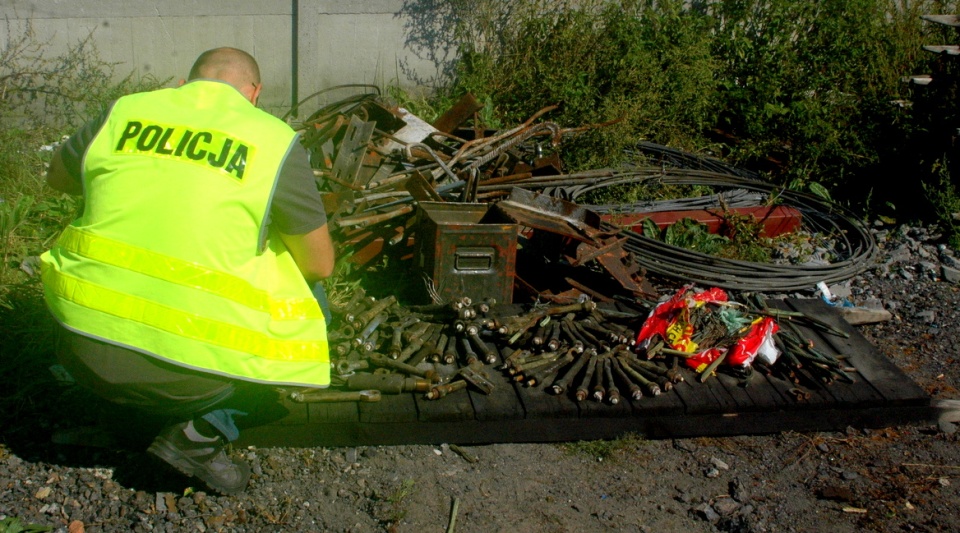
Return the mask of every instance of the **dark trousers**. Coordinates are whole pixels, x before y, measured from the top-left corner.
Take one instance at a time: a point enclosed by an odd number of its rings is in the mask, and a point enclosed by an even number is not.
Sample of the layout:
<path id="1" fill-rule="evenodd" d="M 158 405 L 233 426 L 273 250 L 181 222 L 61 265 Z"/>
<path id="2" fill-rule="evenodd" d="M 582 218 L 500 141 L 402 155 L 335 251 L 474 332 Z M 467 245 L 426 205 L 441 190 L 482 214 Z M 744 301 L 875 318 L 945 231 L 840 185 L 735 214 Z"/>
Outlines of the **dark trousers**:
<path id="1" fill-rule="evenodd" d="M 60 363 L 79 384 L 114 404 L 134 409 L 172 424 L 199 418 L 207 421 L 229 441 L 236 440 L 242 428 L 265 424 L 283 417 L 288 412 L 280 404 L 278 394 L 272 386 L 245 382 L 181 367 L 135 351 L 86 337 L 61 328 L 57 354 Z"/>
<path id="2" fill-rule="evenodd" d="M 208 422 L 229 441 L 237 440 L 240 429 L 265 424 L 282 418 L 288 411 L 280 405 L 278 394 L 272 386 L 246 382 L 178 366 L 129 349 L 86 337 L 62 328 L 57 353 L 60 363 L 79 384 L 115 404 L 126 407 L 176 423 L 199 418 Z M 323 286 L 317 282 L 312 288 L 329 326 L 330 320 L 330 309 Z"/>

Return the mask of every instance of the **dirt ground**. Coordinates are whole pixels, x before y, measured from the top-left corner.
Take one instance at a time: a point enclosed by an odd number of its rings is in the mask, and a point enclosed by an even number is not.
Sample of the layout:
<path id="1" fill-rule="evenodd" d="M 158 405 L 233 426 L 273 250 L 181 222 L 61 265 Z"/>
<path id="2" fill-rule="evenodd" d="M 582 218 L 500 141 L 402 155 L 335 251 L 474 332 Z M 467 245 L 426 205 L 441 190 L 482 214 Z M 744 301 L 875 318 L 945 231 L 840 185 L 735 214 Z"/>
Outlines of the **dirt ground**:
<path id="1" fill-rule="evenodd" d="M 350 448 L 249 448 L 236 451 L 250 460 L 255 474 L 246 492 L 233 498 L 207 493 L 152 461 L 137 447 L 54 446 L 48 438 L 55 428 L 71 426 L 52 412 L 49 417 L 33 421 L 35 440 L 8 440 L 0 455 L 0 518 L 68 531 L 457 531 L 461 532 L 704 531 L 780 532 L 835 531 L 960 531 L 960 449 L 956 432 L 929 421 L 891 428 L 848 428 L 843 432 L 662 440 L 649 440 L 634 435 L 611 441 L 552 444 L 502 444 L 479 446 L 393 446 Z M 877 266 L 848 283 L 851 301 L 881 300 L 894 319 L 880 324 L 860 326 L 860 331 L 936 400 L 958 399 L 957 345 L 960 328 L 960 287 L 944 279 L 939 266 L 951 260 L 930 235 L 905 229 L 877 233 L 884 254 Z"/>

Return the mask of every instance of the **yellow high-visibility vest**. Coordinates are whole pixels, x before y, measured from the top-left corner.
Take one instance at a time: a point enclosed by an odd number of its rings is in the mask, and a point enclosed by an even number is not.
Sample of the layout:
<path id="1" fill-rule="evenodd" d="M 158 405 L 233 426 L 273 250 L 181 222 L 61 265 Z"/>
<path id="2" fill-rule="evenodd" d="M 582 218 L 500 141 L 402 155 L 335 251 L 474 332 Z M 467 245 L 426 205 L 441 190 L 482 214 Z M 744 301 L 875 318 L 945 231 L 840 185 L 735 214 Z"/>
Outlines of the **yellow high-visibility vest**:
<path id="1" fill-rule="evenodd" d="M 298 142 L 296 133 L 282 121 L 254 107 L 234 87 L 213 80 L 196 80 L 180 87 L 120 97 L 85 153 L 82 178 L 85 200 L 84 213 L 64 231 L 53 248 L 42 256 L 44 296 L 55 317 L 67 328 L 87 336 L 132 349 L 184 367 L 255 382 L 301 386 L 328 386 L 330 369 L 325 322 L 320 309 L 290 253 L 266 225 L 270 199 L 285 158 Z"/>

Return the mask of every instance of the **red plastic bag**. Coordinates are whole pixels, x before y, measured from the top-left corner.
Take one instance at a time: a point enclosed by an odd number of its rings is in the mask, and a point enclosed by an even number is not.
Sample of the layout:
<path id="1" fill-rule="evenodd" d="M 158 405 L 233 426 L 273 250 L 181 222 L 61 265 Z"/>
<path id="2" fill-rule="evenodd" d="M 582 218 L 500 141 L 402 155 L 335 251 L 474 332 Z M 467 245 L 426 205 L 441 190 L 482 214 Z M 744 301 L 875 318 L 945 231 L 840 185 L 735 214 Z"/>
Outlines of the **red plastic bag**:
<path id="1" fill-rule="evenodd" d="M 691 285 L 687 285 L 666 301 L 657 305 L 643 324 L 637 337 L 637 346 L 642 349 L 647 348 L 651 338 L 658 334 L 670 348 L 695 355 L 685 360 L 685 365 L 699 372 L 726 352 L 725 364 L 736 366 L 750 366 L 757 357 L 768 364 L 773 364 L 780 354 L 773 340 L 773 335 L 780 329 L 774 318 L 769 317 L 759 318 L 750 324 L 749 329 L 737 341 L 733 346 L 726 347 L 722 346 L 712 347 L 699 351 L 699 346 L 692 340 L 694 329 L 690 319 L 690 311 L 709 303 L 725 303 L 729 301 L 726 292 L 719 288 L 713 288 L 700 292 L 694 292 Z"/>
<path id="2" fill-rule="evenodd" d="M 723 354 L 727 353 L 725 364 L 745 367 L 750 366 L 757 357 L 767 364 L 772 364 L 776 361 L 780 354 L 773 340 L 773 335 L 779 330 L 779 326 L 773 318 L 767 317 L 754 321 L 747 332 L 731 348 L 711 348 L 685 360 L 687 366 L 699 372 Z"/>
<path id="3" fill-rule="evenodd" d="M 692 291 L 692 285 L 687 285 L 679 290 L 676 294 L 666 301 L 657 305 L 645 321 L 637 337 L 637 347 L 646 348 L 651 338 L 655 335 L 661 336 L 670 348 L 690 353 L 695 353 L 698 347 L 696 343 L 692 341 L 693 329 L 690 319 L 690 309 L 702 306 L 711 302 L 728 302 L 727 294 L 721 288 L 714 288 L 698 293 Z"/>

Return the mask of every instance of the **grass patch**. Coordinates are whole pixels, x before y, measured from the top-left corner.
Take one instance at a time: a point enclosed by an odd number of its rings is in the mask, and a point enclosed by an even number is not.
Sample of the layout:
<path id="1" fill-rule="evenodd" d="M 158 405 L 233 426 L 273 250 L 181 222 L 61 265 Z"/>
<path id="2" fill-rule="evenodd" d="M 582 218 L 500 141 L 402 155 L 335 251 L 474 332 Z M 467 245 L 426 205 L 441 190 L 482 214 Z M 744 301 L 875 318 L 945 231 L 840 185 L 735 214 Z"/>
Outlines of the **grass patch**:
<path id="1" fill-rule="evenodd" d="M 114 99 L 124 94 L 158 87 L 162 83 L 152 78 L 137 79 L 116 76 L 116 65 L 102 60 L 94 45 L 91 34 L 60 55 L 49 55 L 46 43 L 37 39 L 30 26 L 20 33 L 13 31 L 7 22 L 7 39 L 0 46 L 0 227 L 0 344 L 0 375 L 4 376 L 7 385 L 0 397 L 0 429 L 5 441 L 29 442 L 50 437 L 36 431 L 56 417 L 68 418 L 78 410 L 83 411 L 83 402 L 69 402 L 64 389 L 48 370 L 55 362 L 56 324 L 44 304 L 36 257 L 49 248 L 65 226 L 79 214 L 83 201 L 55 191 L 45 185 L 45 170 L 56 142 L 104 109 Z"/>
<path id="2" fill-rule="evenodd" d="M 0 533 L 28 533 L 53 531 L 54 528 L 50 526 L 43 526 L 36 524 L 22 522 L 18 517 L 6 517 L 0 521 Z"/>
<path id="3" fill-rule="evenodd" d="M 43 437 L 33 434 L 40 420 L 48 420 L 54 411 L 51 406 L 57 403 L 63 389 L 55 380 L 48 368 L 55 363 L 54 353 L 56 334 L 56 324 L 45 307 L 38 289 L 32 286 L 20 288 L 10 294 L 5 308 L 0 308 L 0 345 L 4 346 L 0 360 L 0 371 L 7 383 L 4 393 L 0 395 L 0 431 L 5 439 L 30 440 Z"/>
<path id="4" fill-rule="evenodd" d="M 415 486 L 415 480 L 411 479 L 405 479 L 395 491 L 386 497 L 385 501 L 388 505 L 387 515 L 384 520 L 385 525 L 388 531 L 395 531 L 408 512 L 404 507 L 404 503 L 409 496 L 413 493 Z"/>
<path id="5" fill-rule="evenodd" d="M 619 458 L 624 455 L 637 450 L 648 442 L 641 435 L 634 433 L 627 433 L 615 439 L 604 440 L 578 441 L 558 444 L 562 451 L 567 455 L 587 457 L 602 461 Z"/>
<path id="6" fill-rule="evenodd" d="M 645 236 L 662 241 L 670 245 L 724 258 L 753 262 L 769 262 L 779 241 L 762 235 L 764 225 L 751 216 L 724 211 L 718 233 L 711 233 L 706 225 L 690 218 L 685 218 L 661 229 L 650 219 L 644 219 L 643 232 Z"/>

